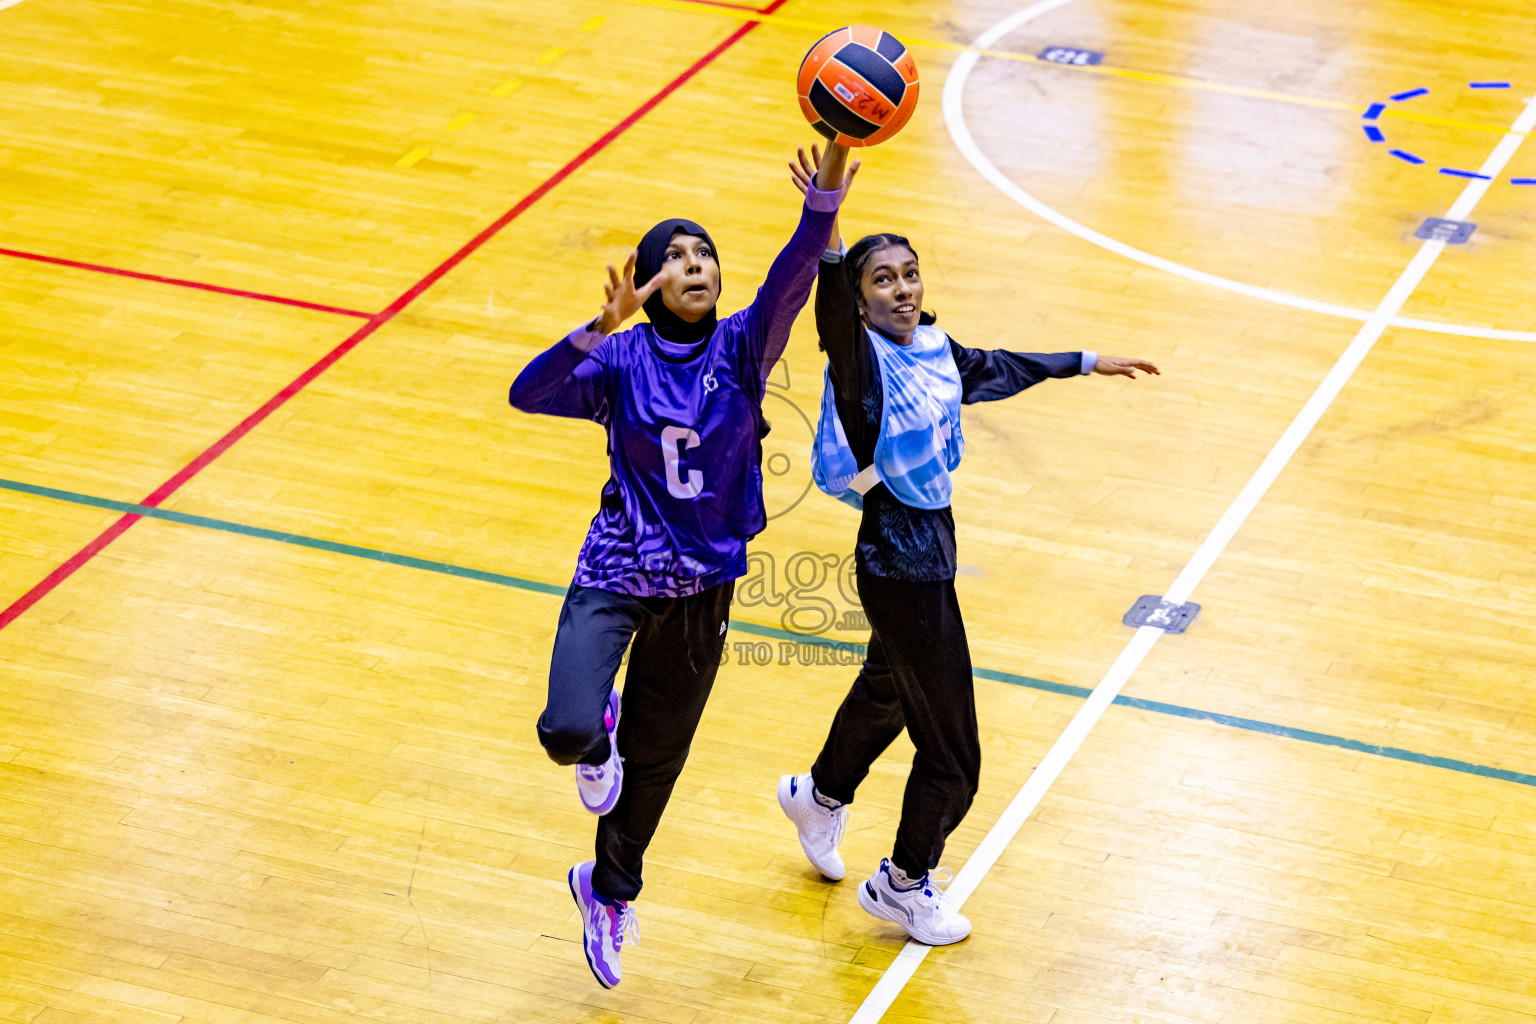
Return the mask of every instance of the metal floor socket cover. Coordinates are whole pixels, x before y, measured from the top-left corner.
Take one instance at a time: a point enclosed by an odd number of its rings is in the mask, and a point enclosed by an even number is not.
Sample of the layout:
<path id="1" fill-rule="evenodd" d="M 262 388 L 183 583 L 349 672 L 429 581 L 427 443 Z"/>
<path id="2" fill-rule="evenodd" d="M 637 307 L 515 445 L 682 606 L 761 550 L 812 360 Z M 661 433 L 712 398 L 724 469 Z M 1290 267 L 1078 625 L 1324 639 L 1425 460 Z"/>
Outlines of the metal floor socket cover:
<path id="1" fill-rule="evenodd" d="M 1123 624 L 1134 627 L 1149 626 L 1161 629 L 1167 634 L 1183 634 L 1199 612 L 1201 606 L 1195 603 L 1173 604 L 1167 602 L 1159 595 L 1142 595 L 1122 619 Z"/>
<path id="2" fill-rule="evenodd" d="M 1423 240 L 1432 241 L 1438 240 L 1450 244 L 1464 244 L 1469 240 L 1477 228 L 1476 224 L 1432 217 L 1426 219 L 1415 232 L 1415 237 Z"/>

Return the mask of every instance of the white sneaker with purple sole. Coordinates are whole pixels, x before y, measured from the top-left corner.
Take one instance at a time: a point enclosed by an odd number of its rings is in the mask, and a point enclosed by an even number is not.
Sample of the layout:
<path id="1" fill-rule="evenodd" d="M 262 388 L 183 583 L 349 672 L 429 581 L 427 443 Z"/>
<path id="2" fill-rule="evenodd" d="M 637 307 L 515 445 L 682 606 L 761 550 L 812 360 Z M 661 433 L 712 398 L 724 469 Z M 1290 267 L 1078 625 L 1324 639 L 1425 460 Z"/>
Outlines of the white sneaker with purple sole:
<path id="1" fill-rule="evenodd" d="M 629 902 L 606 899 L 594 891 L 591 884 L 595 861 L 587 861 L 573 867 L 568 874 L 568 884 L 583 920 L 583 945 L 586 958 L 594 977 L 604 988 L 613 988 L 621 982 L 620 954 L 626 941 L 633 946 L 639 942 L 638 922 Z"/>
<path id="2" fill-rule="evenodd" d="M 622 790 L 623 772 L 623 759 L 618 755 L 617 728 L 620 711 L 620 694 L 615 688 L 610 694 L 604 716 L 604 722 L 610 746 L 609 758 L 601 765 L 578 764 L 575 769 L 576 782 L 580 799 L 587 810 L 600 816 L 609 813 L 618 802 Z"/>

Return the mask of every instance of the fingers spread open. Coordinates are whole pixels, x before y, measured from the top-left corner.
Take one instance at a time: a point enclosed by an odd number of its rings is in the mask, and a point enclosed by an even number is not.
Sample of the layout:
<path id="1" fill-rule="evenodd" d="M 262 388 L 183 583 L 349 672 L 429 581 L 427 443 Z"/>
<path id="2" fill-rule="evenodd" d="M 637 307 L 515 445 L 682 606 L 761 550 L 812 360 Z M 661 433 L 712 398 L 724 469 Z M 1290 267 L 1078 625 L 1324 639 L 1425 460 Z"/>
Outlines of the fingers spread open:
<path id="1" fill-rule="evenodd" d="M 801 146 L 800 151 L 800 166 L 805 172 L 805 178 L 816 178 L 816 170 L 822 161 L 822 151 L 819 146 L 811 146 L 811 155 L 805 156 L 805 147 Z"/>
<path id="2" fill-rule="evenodd" d="M 659 272 L 645 285 L 637 290 L 635 294 L 637 301 L 642 304 L 661 287 L 665 280 L 667 275 L 663 272 Z"/>
<path id="3" fill-rule="evenodd" d="M 803 193 L 807 191 L 809 180 L 803 169 L 791 162 L 789 165 L 791 171 L 792 181 L 796 188 Z"/>

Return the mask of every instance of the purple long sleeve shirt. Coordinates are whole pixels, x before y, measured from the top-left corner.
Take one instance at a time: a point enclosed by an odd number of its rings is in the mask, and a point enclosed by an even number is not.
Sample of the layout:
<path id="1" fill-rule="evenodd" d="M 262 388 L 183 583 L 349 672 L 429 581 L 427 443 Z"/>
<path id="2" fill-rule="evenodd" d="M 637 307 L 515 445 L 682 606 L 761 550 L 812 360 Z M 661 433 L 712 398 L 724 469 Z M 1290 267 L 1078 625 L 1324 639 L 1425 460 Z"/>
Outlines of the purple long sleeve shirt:
<path id="1" fill-rule="evenodd" d="M 508 400 L 521 411 L 595 420 L 606 429 L 611 474 L 578 559 L 574 584 L 638 596 L 675 597 L 692 594 L 746 574 L 746 543 L 765 526 L 761 466 L 762 404 L 767 374 L 787 345 L 792 324 L 808 299 L 842 194 L 811 188 L 793 237 L 775 260 L 751 306 L 719 321 L 713 335 L 689 355 L 676 356 L 648 323 L 603 337 L 583 326 L 534 359 L 511 386 Z"/>

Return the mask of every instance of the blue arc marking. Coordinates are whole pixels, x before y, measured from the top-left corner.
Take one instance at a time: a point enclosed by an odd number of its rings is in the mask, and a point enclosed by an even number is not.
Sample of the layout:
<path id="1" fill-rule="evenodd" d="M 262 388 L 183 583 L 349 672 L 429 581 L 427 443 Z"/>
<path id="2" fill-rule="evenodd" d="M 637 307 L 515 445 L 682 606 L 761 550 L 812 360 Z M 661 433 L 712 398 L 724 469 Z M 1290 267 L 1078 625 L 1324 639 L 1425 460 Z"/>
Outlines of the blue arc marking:
<path id="1" fill-rule="evenodd" d="M 563 597 L 567 589 L 562 586 L 352 545 L 46 487 L 0 478 L 0 489 L 180 524 L 267 540 L 499 585 L 549 596 Z M 1123 695 L 1114 699 L 1117 705 L 1274 736 L 1498 780 L 1536 788 L 1536 776 L 1398 748 L 1370 744 L 1340 736 Z M 863 655 L 865 646 L 732 619 L 730 628 L 744 633 Z M 986 668 L 973 669 L 976 677 L 1084 700 L 1093 692 L 1089 689 Z"/>
<path id="2" fill-rule="evenodd" d="M 1445 176 L 1474 180 L 1493 181 L 1493 177 L 1479 172 L 1441 166 L 1438 173 Z M 1406 150 L 1394 148 L 1388 151 L 1391 156 L 1415 166 L 1426 164 L 1426 159 Z M 1430 89 L 1421 87 L 1393 94 L 1388 98 L 1392 102 L 1399 102 L 1430 94 Z M 1376 102 L 1368 107 L 1362 119 L 1371 122 L 1378 122 L 1388 108 L 1388 103 Z M 1375 123 L 1363 125 L 1363 132 L 1371 143 L 1380 143 L 1386 141 L 1384 131 Z M 1512 87 L 1510 82 L 1487 81 L 1483 82 L 1469 82 L 1468 87 L 1472 89 L 1508 89 Z M 1536 184 L 1536 179 L 1512 177 L 1508 181 L 1513 185 L 1527 185 Z"/>

